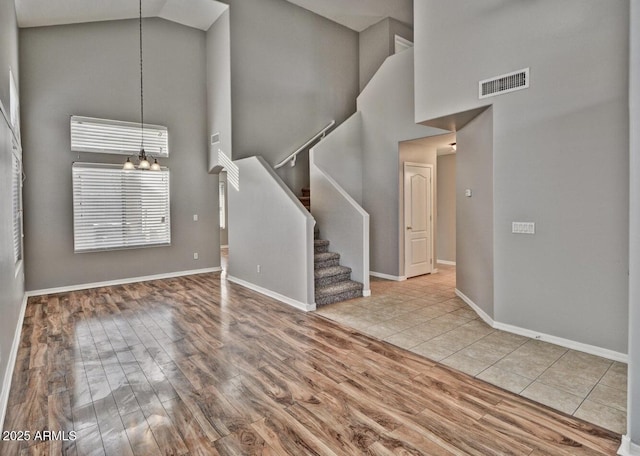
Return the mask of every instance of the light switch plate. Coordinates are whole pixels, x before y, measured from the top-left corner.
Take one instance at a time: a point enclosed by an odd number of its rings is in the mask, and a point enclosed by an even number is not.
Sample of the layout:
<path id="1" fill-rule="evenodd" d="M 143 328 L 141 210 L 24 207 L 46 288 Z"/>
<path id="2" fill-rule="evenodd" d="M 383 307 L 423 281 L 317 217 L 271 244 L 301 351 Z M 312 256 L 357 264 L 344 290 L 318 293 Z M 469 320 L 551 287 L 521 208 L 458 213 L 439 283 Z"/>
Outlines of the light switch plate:
<path id="1" fill-rule="evenodd" d="M 535 222 L 512 222 L 512 233 L 517 234 L 535 234 Z"/>

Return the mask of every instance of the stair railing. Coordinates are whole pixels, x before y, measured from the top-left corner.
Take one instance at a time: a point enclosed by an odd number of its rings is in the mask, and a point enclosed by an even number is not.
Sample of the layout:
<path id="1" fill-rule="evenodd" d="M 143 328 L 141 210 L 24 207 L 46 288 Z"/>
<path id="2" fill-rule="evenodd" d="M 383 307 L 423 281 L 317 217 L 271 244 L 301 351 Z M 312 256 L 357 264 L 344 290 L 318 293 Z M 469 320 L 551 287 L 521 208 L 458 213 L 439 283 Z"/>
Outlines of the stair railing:
<path id="1" fill-rule="evenodd" d="M 290 162 L 290 166 L 295 166 L 297 157 L 298 154 L 303 151 L 307 148 L 315 141 L 319 138 L 323 138 L 328 130 L 332 128 L 336 124 L 335 120 L 332 120 L 328 125 L 323 128 L 316 134 L 301 146 L 288 156 L 284 159 L 274 166 L 274 169 L 278 169 L 285 165 L 288 162 Z"/>

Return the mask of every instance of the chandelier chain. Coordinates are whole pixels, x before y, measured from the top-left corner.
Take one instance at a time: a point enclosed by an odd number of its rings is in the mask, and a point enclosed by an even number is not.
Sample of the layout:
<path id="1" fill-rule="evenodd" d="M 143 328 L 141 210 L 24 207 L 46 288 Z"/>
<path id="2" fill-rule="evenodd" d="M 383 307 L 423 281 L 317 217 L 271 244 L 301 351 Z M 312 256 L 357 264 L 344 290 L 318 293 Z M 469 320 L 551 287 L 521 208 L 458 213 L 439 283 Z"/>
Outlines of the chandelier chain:
<path id="1" fill-rule="evenodd" d="M 139 44 L 140 66 L 140 104 L 141 126 L 141 151 L 144 152 L 144 103 L 143 80 L 143 44 L 142 21 L 142 0 L 139 0 Z"/>

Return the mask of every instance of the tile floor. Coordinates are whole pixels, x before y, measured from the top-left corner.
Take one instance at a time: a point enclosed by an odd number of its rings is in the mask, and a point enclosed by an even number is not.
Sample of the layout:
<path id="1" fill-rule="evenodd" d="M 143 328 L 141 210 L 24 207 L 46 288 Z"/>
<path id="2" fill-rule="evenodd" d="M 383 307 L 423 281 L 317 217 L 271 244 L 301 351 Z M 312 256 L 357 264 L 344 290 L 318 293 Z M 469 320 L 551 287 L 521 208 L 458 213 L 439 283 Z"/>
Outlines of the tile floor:
<path id="1" fill-rule="evenodd" d="M 482 321 L 470 307 L 455 295 L 455 267 L 439 265 L 439 273 L 410 279 L 404 282 L 395 282 L 372 278 L 371 284 L 372 296 L 320 307 L 317 313 L 370 335 L 424 356 L 528 398 L 622 434 L 626 431 L 626 384 L 627 373 L 625 364 L 494 329 Z"/>

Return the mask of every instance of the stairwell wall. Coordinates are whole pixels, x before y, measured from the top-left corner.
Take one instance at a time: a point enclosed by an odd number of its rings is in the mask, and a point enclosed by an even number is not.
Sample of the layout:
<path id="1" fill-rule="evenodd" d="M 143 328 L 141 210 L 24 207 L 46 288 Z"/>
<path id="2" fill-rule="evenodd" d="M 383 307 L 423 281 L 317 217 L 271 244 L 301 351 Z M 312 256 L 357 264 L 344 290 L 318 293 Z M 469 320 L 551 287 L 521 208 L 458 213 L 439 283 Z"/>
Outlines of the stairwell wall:
<path id="1" fill-rule="evenodd" d="M 358 109 L 362 114 L 363 162 L 363 208 L 371 215 L 370 240 L 371 248 L 370 269 L 374 272 L 400 278 L 402 276 L 401 265 L 405 262 L 400 259 L 400 231 L 399 226 L 400 198 L 398 181 L 399 169 L 399 161 L 398 156 L 399 142 L 446 133 L 440 129 L 414 124 L 414 79 L 413 50 L 410 49 L 389 57 L 381 67 L 358 98 Z"/>
<path id="2" fill-rule="evenodd" d="M 241 175 L 239 191 L 232 186 L 228 189 L 229 203 L 229 224 L 234 228 L 229 231 L 230 258 L 227 272 L 229 279 L 305 310 L 315 310 L 313 266 L 313 229 L 315 222 L 312 216 L 262 157 L 255 156 L 235 161 Z"/>
<path id="3" fill-rule="evenodd" d="M 312 148 L 312 164 L 319 166 L 341 186 L 358 204 L 362 205 L 363 171 L 362 126 L 362 116 L 361 112 L 356 112 L 346 121 L 340 125 L 318 144 Z M 318 195 L 314 194 L 314 204 Z"/>
<path id="4" fill-rule="evenodd" d="M 358 36 L 356 32 L 284 0 L 253 0 L 225 1 L 230 5 L 232 117 L 233 129 L 233 160 L 260 154 L 272 166 L 290 154 L 333 119 L 339 124 L 355 112 L 355 100 L 358 94 Z M 308 153 L 301 153 L 295 167 L 284 166 L 276 172 L 296 192 L 308 184 Z"/>

